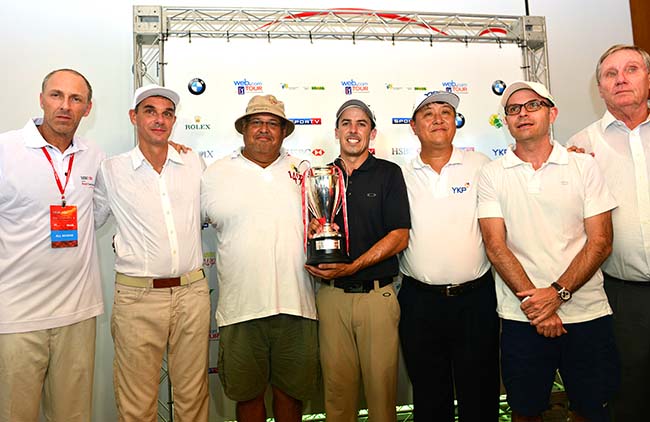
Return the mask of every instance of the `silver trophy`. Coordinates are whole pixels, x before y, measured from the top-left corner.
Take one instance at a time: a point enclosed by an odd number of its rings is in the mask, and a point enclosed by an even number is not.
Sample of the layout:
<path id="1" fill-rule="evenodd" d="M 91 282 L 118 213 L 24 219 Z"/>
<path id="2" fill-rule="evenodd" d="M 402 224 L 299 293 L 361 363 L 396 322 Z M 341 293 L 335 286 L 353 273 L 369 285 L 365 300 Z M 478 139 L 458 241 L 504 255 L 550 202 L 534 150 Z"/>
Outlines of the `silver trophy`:
<path id="1" fill-rule="evenodd" d="M 345 188 L 343 183 L 341 170 L 333 165 L 322 167 L 311 167 L 304 172 L 303 179 L 304 186 L 303 193 L 303 203 L 307 204 L 308 209 L 314 217 L 322 223 L 322 231 L 313 235 L 307 242 L 307 265 L 317 265 L 321 263 L 333 263 L 352 262 L 347 253 L 346 238 L 333 227 L 334 218 L 341 209 L 345 199 Z M 305 218 L 305 224 L 309 225 L 309 219 Z M 348 221 L 344 219 L 344 227 Z"/>

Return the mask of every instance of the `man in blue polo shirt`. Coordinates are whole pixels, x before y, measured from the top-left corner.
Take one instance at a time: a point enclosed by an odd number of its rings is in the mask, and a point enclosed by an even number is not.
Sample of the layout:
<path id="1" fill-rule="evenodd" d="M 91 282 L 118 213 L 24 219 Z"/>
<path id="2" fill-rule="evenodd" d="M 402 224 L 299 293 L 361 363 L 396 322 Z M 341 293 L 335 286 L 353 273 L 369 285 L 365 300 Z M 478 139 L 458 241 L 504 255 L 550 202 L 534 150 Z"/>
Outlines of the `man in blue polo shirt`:
<path id="1" fill-rule="evenodd" d="M 320 351 L 325 387 L 325 406 L 328 419 L 339 421 L 357 421 L 359 379 L 362 378 L 370 420 L 382 422 L 395 420 L 398 358 L 398 328 L 400 309 L 392 283 L 399 270 L 396 254 L 407 246 L 410 223 L 408 196 L 401 170 L 396 164 L 376 158 L 369 153 L 369 143 L 376 135 L 376 121 L 370 108 L 362 101 L 354 99 L 345 102 L 337 111 L 335 135 L 340 144 L 340 157 L 335 161 L 347 178 L 347 209 L 349 220 L 349 253 L 352 263 L 321 264 L 307 267 L 308 271 L 324 281 L 316 297 L 320 323 L 319 328 Z M 341 212 L 335 220 L 339 227 L 345 227 Z"/>

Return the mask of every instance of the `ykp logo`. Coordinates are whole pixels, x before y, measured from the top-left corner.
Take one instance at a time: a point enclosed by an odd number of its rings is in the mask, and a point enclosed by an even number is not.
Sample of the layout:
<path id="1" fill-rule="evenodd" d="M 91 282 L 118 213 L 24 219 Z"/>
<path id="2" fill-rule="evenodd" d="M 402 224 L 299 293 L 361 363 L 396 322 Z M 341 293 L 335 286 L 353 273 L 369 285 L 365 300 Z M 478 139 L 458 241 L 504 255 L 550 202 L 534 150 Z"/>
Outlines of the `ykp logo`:
<path id="1" fill-rule="evenodd" d="M 452 193 L 457 194 L 461 194 L 469 190 L 470 184 L 469 182 L 466 182 L 464 185 L 450 188 L 452 189 Z"/>
<path id="2" fill-rule="evenodd" d="M 503 148 L 501 149 L 492 149 L 492 154 L 493 152 L 494 156 L 502 156 L 506 154 L 507 150 L 507 148 Z"/>

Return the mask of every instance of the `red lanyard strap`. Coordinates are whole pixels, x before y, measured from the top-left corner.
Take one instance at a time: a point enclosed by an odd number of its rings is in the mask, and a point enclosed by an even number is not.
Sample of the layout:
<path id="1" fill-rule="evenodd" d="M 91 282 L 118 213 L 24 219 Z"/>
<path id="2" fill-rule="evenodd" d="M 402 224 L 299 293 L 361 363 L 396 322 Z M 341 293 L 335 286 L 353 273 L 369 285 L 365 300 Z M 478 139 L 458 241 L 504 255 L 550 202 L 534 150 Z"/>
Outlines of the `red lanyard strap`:
<path id="1" fill-rule="evenodd" d="M 45 146 L 41 148 L 52 168 L 57 186 L 61 195 L 62 206 L 66 206 L 65 196 L 64 194 L 69 180 L 74 159 L 74 152 L 70 157 L 67 171 L 66 176 L 65 185 L 62 185 L 61 182 L 50 155 L 47 150 Z"/>

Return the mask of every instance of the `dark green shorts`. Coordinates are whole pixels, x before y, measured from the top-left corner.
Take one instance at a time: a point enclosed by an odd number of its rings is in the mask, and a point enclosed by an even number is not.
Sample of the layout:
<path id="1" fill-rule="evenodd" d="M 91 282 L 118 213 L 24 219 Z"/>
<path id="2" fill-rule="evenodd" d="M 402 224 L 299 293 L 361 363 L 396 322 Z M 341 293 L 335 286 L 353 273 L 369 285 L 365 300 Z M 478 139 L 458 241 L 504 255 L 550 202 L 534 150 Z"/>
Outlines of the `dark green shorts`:
<path id="1" fill-rule="evenodd" d="M 306 400 L 311 398 L 320 383 L 320 367 L 318 357 L 318 328 L 317 321 L 291 315 L 281 314 L 265 318 L 256 319 L 226 326 L 220 327 L 220 337 L 218 366 L 220 377 L 226 396 L 235 401 L 248 401 L 264 393 L 269 383 L 296 399 Z"/>

